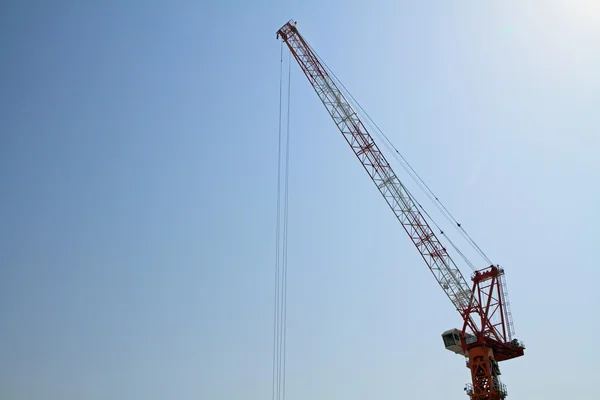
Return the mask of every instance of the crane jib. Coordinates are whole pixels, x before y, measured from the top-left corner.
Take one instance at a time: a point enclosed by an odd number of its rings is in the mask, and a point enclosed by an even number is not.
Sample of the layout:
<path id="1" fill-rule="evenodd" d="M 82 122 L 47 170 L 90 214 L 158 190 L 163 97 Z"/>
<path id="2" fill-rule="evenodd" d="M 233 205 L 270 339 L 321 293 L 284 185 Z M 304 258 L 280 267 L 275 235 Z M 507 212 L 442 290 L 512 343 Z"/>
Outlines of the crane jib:
<path id="1" fill-rule="evenodd" d="M 286 44 L 345 139 L 406 231 L 436 279 L 456 309 L 462 314 L 465 310 L 472 309 L 474 304 L 468 301 L 476 302 L 472 295 L 470 287 L 460 271 L 419 210 L 408 191 L 398 178 L 383 154 L 355 111 L 310 47 L 299 33 L 292 22 L 288 22 L 276 33 Z"/>

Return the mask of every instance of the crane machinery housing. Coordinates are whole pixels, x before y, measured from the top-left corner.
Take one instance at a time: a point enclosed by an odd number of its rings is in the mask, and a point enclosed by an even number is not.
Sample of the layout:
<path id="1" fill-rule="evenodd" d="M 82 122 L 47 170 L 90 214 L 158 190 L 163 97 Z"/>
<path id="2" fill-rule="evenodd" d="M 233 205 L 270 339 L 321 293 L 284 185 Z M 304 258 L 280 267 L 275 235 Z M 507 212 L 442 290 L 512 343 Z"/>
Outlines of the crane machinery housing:
<path id="1" fill-rule="evenodd" d="M 420 211 L 415 200 L 395 173 L 354 109 L 331 75 L 329 71 L 298 31 L 294 21 L 289 21 L 277 31 L 277 38 L 282 40 L 287 46 L 350 147 L 392 210 L 442 289 L 462 318 L 462 328 L 445 331 L 442 335 L 444 346 L 449 350 L 466 358 L 466 364 L 471 373 L 471 382 L 464 388 L 471 400 L 503 400 L 507 395 L 506 386 L 500 382 L 499 362 L 522 356 L 525 348 L 523 343 L 513 337 L 514 331 L 507 295 L 503 269 L 497 265 L 492 265 L 474 272 L 470 286 Z"/>

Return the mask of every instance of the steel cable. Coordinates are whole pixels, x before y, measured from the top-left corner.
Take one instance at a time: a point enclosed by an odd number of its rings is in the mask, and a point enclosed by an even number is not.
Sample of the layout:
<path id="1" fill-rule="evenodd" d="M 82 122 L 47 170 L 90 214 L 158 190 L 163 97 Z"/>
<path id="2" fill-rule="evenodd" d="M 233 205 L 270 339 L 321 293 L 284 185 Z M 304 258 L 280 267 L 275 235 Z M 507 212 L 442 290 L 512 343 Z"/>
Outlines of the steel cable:
<path id="1" fill-rule="evenodd" d="M 287 271 L 288 259 L 287 255 L 288 241 L 289 179 L 290 127 L 291 71 L 291 52 L 288 60 L 287 115 L 284 116 L 283 91 L 283 50 L 284 44 L 282 41 L 280 55 L 279 104 L 277 175 L 277 187 L 275 243 L 275 278 L 273 328 L 272 400 L 285 400 L 285 366 L 286 356 L 287 286 Z M 283 135 L 283 122 L 286 118 L 286 130 L 285 139 Z M 281 151 L 285 145 L 285 152 Z"/>
<path id="2" fill-rule="evenodd" d="M 462 225 L 454 217 L 420 176 L 402 155 L 387 136 L 364 109 L 342 82 L 328 66 L 313 48 L 308 45 L 333 78 L 341 87 L 346 95 L 353 101 L 356 106 L 366 117 L 378 136 L 384 140 L 384 144 L 419 188 L 454 227 L 474 250 L 487 262 L 491 265 L 492 263 L 490 259 L 466 231 Z M 412 199 L 425 213 L 430 221 L 439 229 L 441 234 L 445 236 L 452 246 L 469 266 L 471 269 L 475 270 L 473 263 L 466 257 L 443 231 L 433 219 L 425 210 L 419 202 L 409 193 Z"/>

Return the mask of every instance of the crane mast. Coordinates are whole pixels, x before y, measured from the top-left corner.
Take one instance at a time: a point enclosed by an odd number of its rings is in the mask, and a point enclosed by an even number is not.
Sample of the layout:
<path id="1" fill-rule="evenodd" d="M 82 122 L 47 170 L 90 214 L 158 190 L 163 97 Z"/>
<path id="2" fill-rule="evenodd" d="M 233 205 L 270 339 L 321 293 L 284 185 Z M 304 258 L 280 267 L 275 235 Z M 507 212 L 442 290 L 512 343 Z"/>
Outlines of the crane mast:
<path id="1" fill-rule="evenodd" d="M 469 285 L 456 265 L 420 211 L 415 201 L 395 173 L 354 109 L 313 50 L 299 33 L 294 21 L 290 21 L 277 31 L 277 38 L 281 38 L 291 52 L 348 144 L 401 224 L 440 286 L 463 319 L 463 329 L 447 331 L 442 335 L 446 348 L 467 357 L 473 383 L 465 389 L 472 400 L 498 400 L 506 397 L 506 391 L 498 378 L 497 358 L 508 359 L 524 354 L 522 344 L 510 341 L 512 327 L 502 280 L 503 270 L 495 265 L 476 272 L 473 278 L 473 286 Z"/>

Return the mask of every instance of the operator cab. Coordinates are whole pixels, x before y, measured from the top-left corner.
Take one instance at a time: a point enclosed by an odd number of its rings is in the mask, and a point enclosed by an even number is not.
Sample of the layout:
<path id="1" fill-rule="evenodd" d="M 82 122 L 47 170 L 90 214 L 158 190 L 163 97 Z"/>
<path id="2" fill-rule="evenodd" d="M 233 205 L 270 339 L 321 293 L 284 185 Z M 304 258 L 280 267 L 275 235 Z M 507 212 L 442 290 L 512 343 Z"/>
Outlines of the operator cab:
<path id="1" fill-rule="evenodd" d="M 466 355 L 462 348 L 460 336 L 461 336 L 461 331 L 457 329 L 452 329 L 442 333 L 442 338 L 446 349 L 460 355 L 466 356 Z"/>

